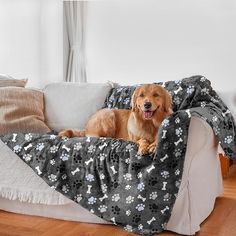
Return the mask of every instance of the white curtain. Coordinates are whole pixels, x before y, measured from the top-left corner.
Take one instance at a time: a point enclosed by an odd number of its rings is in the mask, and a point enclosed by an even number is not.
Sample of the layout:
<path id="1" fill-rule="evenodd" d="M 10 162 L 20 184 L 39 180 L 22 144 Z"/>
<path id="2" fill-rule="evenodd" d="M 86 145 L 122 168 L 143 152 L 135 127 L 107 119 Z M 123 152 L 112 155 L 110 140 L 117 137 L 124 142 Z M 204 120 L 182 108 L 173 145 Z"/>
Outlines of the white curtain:
<path id="1" fill-rule="evenodd" d="M 67 72 L 65 80 L 69 82 L 83 82 L 81 83 L 87 82 L 86 76 L 85 59 L 85 37 L 84 39 L 85 31 L 85 12 L 86 2 L 82 1 L 64 1 L 64 7 L 66 23 L 67 32 L 69 45 L 69 55 L 68 59 Z"/>

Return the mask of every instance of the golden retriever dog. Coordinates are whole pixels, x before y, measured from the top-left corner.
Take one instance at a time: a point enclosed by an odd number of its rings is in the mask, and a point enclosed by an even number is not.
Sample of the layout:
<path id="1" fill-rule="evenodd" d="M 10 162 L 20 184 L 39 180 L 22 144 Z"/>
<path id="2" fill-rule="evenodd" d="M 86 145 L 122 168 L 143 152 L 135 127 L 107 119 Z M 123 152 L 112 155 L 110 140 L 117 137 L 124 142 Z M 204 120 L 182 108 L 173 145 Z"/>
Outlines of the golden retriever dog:
<path id="1" fill-rule="evenodd" d="M 138 151 L 141 155 L 154 152 L 156 148 L 158 128 L 163 120 L 172 113 L 172 99 L 169 93 L 161 86 L 154 84 L 148 84 L 139 87 L 134 91 L 131 102 L 132 108 L 131 110 L 123 109 L 102 109 L 91 116 L 84 130 L 79 131 L 69 130 L 64 130 L 59 133 L 60 136 L 75 137 L 89 136 L 96 137 L 108 137 L 127 140 L 135 142 L 140 146 Z"/>

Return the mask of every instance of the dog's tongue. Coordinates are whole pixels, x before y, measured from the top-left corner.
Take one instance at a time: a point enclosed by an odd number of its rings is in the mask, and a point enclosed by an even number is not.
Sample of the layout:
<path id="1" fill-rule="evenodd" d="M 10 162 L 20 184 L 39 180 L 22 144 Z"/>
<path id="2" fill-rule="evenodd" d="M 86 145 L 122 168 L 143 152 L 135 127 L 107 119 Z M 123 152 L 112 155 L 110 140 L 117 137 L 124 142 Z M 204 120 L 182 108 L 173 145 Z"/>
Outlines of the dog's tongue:
<path id="1" fill-rule="evenodd" d="M 144 114 L 144 118 L 146 119 L 150 119 L 152 117 L 153 113 L 152 111 L 145 111 Z"/>

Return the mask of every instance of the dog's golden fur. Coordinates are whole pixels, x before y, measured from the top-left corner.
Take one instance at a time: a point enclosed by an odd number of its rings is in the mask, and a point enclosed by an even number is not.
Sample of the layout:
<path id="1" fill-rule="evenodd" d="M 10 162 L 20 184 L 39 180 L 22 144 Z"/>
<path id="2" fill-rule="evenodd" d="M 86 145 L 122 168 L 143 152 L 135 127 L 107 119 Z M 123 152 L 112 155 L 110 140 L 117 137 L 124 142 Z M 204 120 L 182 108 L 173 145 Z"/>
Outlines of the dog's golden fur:
<path id="1" fill-rule="evenodd" d="M 79 136 L 110 137 L 123 139 L 135 142 L 139 145 L 139 153 L 144 154 L 154 152 L 157 142 L 157 135 L 158 129 L 163 119 L 172 113 L 172 99 L 168 92 L 161 86 L 153 84 L 149 84 L 138 87 L 135 91 L 132 97 L 132 110 L 120 109 L 102 109 L 95 113 L 89 120 L 84 130 L 80 131 L 64 130 L 59 133 L 60 136 L 74 137 Z"/>

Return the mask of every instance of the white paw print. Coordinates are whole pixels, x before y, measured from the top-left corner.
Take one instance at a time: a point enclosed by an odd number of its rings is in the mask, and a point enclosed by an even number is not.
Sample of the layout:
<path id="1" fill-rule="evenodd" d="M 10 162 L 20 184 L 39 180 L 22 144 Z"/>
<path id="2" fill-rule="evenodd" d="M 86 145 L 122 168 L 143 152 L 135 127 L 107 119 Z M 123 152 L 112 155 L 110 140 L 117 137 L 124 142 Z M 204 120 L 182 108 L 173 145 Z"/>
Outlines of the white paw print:
<path id="1" fill-rule="evenodd" d="M 181 80 L 177 80 L 173 82 L 175 82 L 175 84 L 180 85 L 182 81 Z"/>
<path id="2" fill-rule="evenodd" d="M 215 116 L 213 116 L 212 119 L 213 122 L 217 122 L 218 118 Z"/>
<path id="3" fill-rule="evenodd" d="M 178 157 L 181 156 L 182 152 L 182 150 L 180 149 L 175 149 L 174 154 L 177 158 Z"/>
<path id="4" fill-rule="evenodd" d="M 54 145 L 51 147 L 50 148 L 50 153 L 56 153 L 58 150 L 58 146 Z"/>
<path id="5" fill-rule="evenodd" d="M 96 146 L 92 145 L 91 144 L 88 148 L 88 153 L 92 153 L 96 150 Z"/>
<path id="6" fill-rule="evenodd" d="M 206 102 L 201 102 L 200 105 L 203 109 L 206 105 Z"/>
<path id="7" fill-rule="evenodd" d="M 183 132 L 182 127 L 181 129 L 180 127 L 176 129 L 175 132 L 178 137 L 180 137 L 181 136 Z"/>
<path id="8" fill-rule="evenodd" d="M 126 204 L 130 204 L 134 201 L 134 197 L 130 196 L 129 196 L 127 197 L 126 198 Z"/>
<path id="9" fill-rule="evenodd" d="M 128 97 L 124 99 L 123 104 L 128 104 L 130 102 L 130 98 Z"/>
<path id="10" fill-rule="evenodd" d="M 180 187 L 180 183 L 181 183 L 179 180 L 175 182 L 175 185 L 178 189 Z"/>
<path id="11" fill-rule="evenodd" d="M 124 175 L 123 176 L 126 181 L 128 181 L 132 180 L 132 175 L 129 173 L 127 173 Z"/>
<path id="12" fill-rule="evenodd" d="M 68 141 L 69 139 L 70 138 L 64 136 L 62 137 L 61 137 L 64 142 Z"/>
<path id="13" fill-rule="evenodd" d="M 165 230 L 166 230 L 167 226 L 167 225 L 166 221 L 165 223 L 161 224 L 162 229 Z"/>
<path id="14" fill-rule="evenodd" d="M 139 211 L 143 211 L 145 207 L 145 206 L 142 202 L 140 205 L 139 203 L 136 207 L 137 210 Z"/>
<path id="15" fill-rule="evenodd" d="M 135 159 L 136 157 L 139 161 L 140 160 L 144 157 L 143 156 L 137 153 L 135 156 Z"/>
<path id="16" fill-rule="evenodd" d="M 116 202 L 120 200 L 120 195 L 118 194 L 114 194 L 112 197 L 112 201 Z"/>
<path id="17" fill-rule="evenodd" d="M 209 89 L 205 88 L 201 90 L 201 94 L 204 94 L 202 95 L 207 94 L 209 93 Z"/>
<path id="18" fill-rule="evenodd" d="M 16 153 L 19 153 L 21 150 L 23 148 L 19 145 L 17 145 L 13 147 L 13 151 Z"/>
<path id="19" fill-rule="evenodd" d="M 24 154 L 23 157 L 23 159 L 27 162 L 31 160 L 32 156 L 33 155 L 28 154 Z"/>
<path id="20" fill-rule="evenodd" d="M 55 190 L 56 188 L 56 186 L 52 186 L 54 185 L 50 186 L 51 189 Z"/>
<path id="21" fill-rule="evenodd" d="M 88 200 L 88 204 L 91 205 L 95 204 L 97 200 L 97 198 L 92 196 L 92 198 L 91 196 Z"/>
<path id="22" fill-rule="evenodd" d="M 64 181 L 67 177 L 67 175 L 65 174 L 64 175 L 63 173 L 62 178 Z"/>
<path id="23" fill-rule="evenodd" d="M 143 229 L 143 225 L 141 224 L 139 224 L 138 227 L 139 230 L 142 230 Z"/>
<path id="24" fill-rule="evenodd" d="M 180 170 L 178 168 L 175 172 L 175 175 L 179 175 L 180 174 Z"/>
<path id="25" fill-rule="evenodd" d="M 36 146 L 36 150 L 41 151 L 42 151 L 45 146 L 44 143 L 38 143 Z"/>
<path id="26" fill-rule="evenodd" d="M 101 180 L 105 179 L 105 175 L 102 173 L 101 175 L 100 173 L 100 178 Z"/>
<path id="27" fill-rule="evenodd" d="M 169 178 L 169 172 L 167 171 L 162 171 L 161 174 L 162 177 L 166 179 Z"/>
<path id="28" fill-rule="evenodd" d="M 224 140 L 225 143 L 229 144 L 233 141 L 233 137 L 230 135 L 231 136 L 227 136 Z"/>
<path id="29" fill-rule="evenodd" d="M 51 159 L 50 162 L 51 165 L 54 165 L 55 164 L 55 160 L 53 159 Z"/>
<path id="30" fill-rule="evenodd" d="M 141 183 L 138 184 L 137 188 L 140 192 L 144 190 L 145 186 L 145 184 L 141 182 Z"/>
<path id="31" fill-rule="evenodd" d="M 129 164 L 131 162 L 130 158 L 126 158 L 125 161 L 126 164 Z"/>
<path id="32" fill-rule="evenodd" d="M 169 126 L 169 121 L 170 123 L 169 119 L 165 119 L 162 121 L 162 125 L 165 127 Z"/>
<path id="33" fill-rule="evenodd" d="M 133 231 L 133 229 L 131 225 L 126 225 L 124 228 L 126 231 L 131 232 Z"/>
<path id="34" fill-rule="evenodd" d="M 187 88 L 187 93 L 190 94 L 192 94 L 194 91 L 194 87 L 195 86 L 191 85 Z"/>
<path id="35" fill-rule="evenodd" d="M 143 175 L 140 171 L 137 175 L 137 176 L 139 179 L 142 178 Z"/>
<path id="36" fill-rule="evenodd" d="M 68 193 L 69 191 L 69 187 L 67 183 L 66 185 L 64 185 L 62 186 L 62 190 L 64 193 Z"/>
<path id="37" fill-rule="evenodd" d="M 50 139 L 52 140 L 56 139 L 57 135 L 52 134 L 51 136 L 50 134 Z"/>
<path id="38" fill-rule="evenodd" d="M 171 195 L 168 193 L 166 193 L 163 198 L 164 201 L 169 201 L 171 199 Z"/>
<path id="39" fill-rule="evenodd" d="M 131 215 L 131 211 L 129 210 L 127 210 L 126 213 L 127 216 L 130 216 Z"/>
<path id="40" fill-rule="evenodd" d="M 69 155 L 65 153 L 63 153 L 60 157 L 61 160 L 62 158 L 62 161 L 67 161 L 69 159 Z"/>
<path id="41" fill-rule="evenodd" d="M 105 205 L 100 205 L 98 209 L 101 213 L 103 213 L 107 211 L 107 206 Z"/>
<path id="42" fill-rule="evenodd" d="M 107 191 L 107 185 L 106 184 L 102 184 L 101 187 L 103 193 L 106 193 Z"/>
<path id="43" fill-rule="evenodd" d="M 133 148 L 134 146 L 132 144 L 128 144 L 126 147 L 126 151 L 130 151 L 134 149 Z"/>
<path id="44" fill-rule="evenodd" d="M 30 133 L 26 134 L 25 135 L 25 140 L 27 141 L 31 141 L 32 139 L 32 134 Z"/>
<path id="45" fill-rule="evenodd" d="M 93 182 L 94 180 L 94 175 L 90 174 L 87 174 L 89 175 L 85 175 L 87 176 L 85 177 L 88 182 Z"/>
<path id="46" fill-rule="evenodd" d="M 176 125 L 177 124 L 180 123 L 180 118 L 178 116 L 175 120 Z"/>
<path id="47" fill-rule="evenodd" d="M 216 135 L 218 135 L 220 132 L 220 128 L 218 127 L 213 127 L 213 129 Z"/>
<path id="48" fill-rule="evenodd" d="M 58 181 L 57 180 L 57 176 L 53 174 L 52 174 L 48 176 L 48 179 L 52 182 Z"/>
<path id="49" fill-rule="evenodd" d="M 107 155 L 103 153 L 102 152 L 99 156 L 100 161 L 104 161 L 105 160 Z"/>
<path id="50" fill-rule="evenodd" d="M 153 192 L 149 195 L 149 199 L 154 200 L 158 197 L 157 192 Z"/>
<path id="51" fill-rule="evenodd" d="M 175 98 L 174 96 L 174 104 L 175 102 L 178 106 L 181 102 L 181 99 L 180 98 L 176 96 Z"/>
<path id="52" fill-rule="evenodd" d="M 82 144 L 80 143 L 75 143 L 73 147 L 74 150 L 78 151 L 82 148 Z"/>
<path id="53" fill-rule="evenodd" d="M 131 189 L 131 185 L 126 185 L 125 188 L 125 190 L 130 190 Z"/>
<path id="54" fill-rule="evenodd" d="M 205 77 L 201 77 L 200 81 L 202 82 L 206 81 L 206 78 Z"/>
<path id="55" fill-rule="evenodd" d="M 74 197 L 75 201 L 80 202 L 82 199 L 82 194 L 78 194 Z"/>

